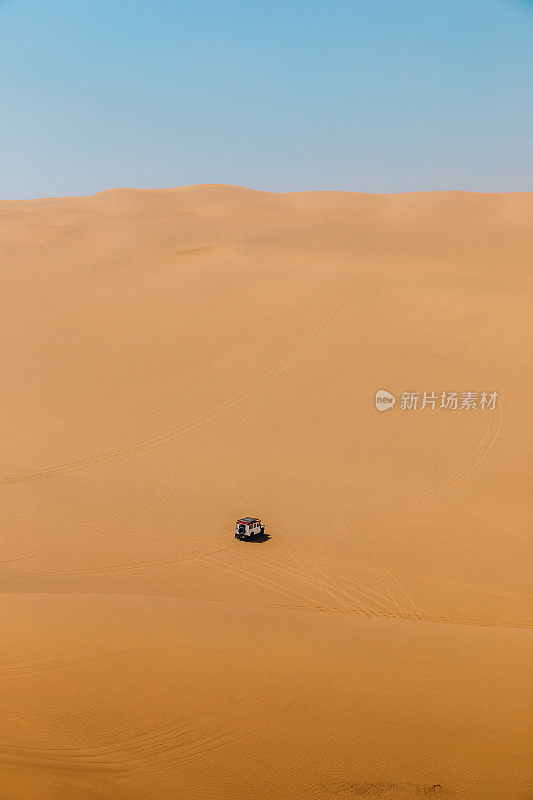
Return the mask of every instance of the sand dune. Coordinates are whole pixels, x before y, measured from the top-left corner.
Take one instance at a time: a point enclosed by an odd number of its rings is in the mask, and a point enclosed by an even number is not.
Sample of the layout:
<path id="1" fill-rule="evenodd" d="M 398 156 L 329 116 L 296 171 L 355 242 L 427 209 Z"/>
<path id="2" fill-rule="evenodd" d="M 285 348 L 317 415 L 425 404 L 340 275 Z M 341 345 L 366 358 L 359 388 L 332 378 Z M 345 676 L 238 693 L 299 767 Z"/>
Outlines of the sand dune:
<path id="1" fill-rule="evenodd" d="M 533 787 L 528 765 L 531 637 L 529 480 L 531 362 L 528 344 L 533 194 L 418 193 L 386 196 L 331 192 L 272 194 L 227 186 L 197 186 L 161 191 L 115 190 L 88 197 L 0 203 L 2 319 L 0 491 L 2 495 L 0 665 L 0 800 L 174 800 L 179 797 L 207 800 L 416 800 L 526 800 Z M 420 408 L 423 393 L 475 392 L 476 409 Z M 263 518 L 270 540 L 246 544 L 233 539 L 234 520 L 249 513 Z M 373 400 L 379 388 L 397 396 L 395 408 L 379 414 Z M 417 410 L 400 408 L 402 392 L 420 392 Z M 493 408 L 479 408 L 482 393 L 498 393 Z"/>

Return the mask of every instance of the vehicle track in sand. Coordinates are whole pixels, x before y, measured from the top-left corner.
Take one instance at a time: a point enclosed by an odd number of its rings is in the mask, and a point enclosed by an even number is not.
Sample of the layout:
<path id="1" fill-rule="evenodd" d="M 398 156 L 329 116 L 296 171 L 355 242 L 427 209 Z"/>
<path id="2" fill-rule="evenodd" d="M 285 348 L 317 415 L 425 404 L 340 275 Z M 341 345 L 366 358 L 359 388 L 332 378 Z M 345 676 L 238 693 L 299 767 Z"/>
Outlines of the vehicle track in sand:
<path id="1" fill-rule="evenodd" d="M 435 615 L 422 611 L 416 617 L 406 608 L 399 609 L 391 603 L 387 595 L 377 593 L 373 588 L 339 575 L 326 574 L 317 564 L 304 557 L 292 540 L 288 539 L 281 528 L 269 524 L 269 530 L 275 532 L 276 539 L 287 541 L 280 555 L 269 554 L 268 548 L 254 551 L 253 560 L 243 554 L 236 565 L 234 555 L 230 564 L 211 558 L 215 553 L 230 552 L 230 546 L 197 557 L 201 562 L 243 578 L 254 585 L 285 596 L 292 603 L 286 604 L 276 604 L 283 608 L 330 613 L 359 614 L 370 617 L 459 625 L 474 627 L 529 629 L 533 626 L 520 619 L 504 618 L 484 618 L 448 615 Z M 253 499 L 240 488 L 216 471 L 211 466 L 210 470 L 215 480 L 228 490 L 232 489 L 243 495 L 247 503 L 253 503 Z M 257 566 L 270 568 L 272 574 L 259 573 L 253 568 Z M 305 599 L 306 603 L 293 605 L 298 597 Z M 287 565 L 287 557 L 294 559 L 295 567 Z M 293 584 L 280 582 L 283 576 Z M 269 604 L 253 603 L 261 607 L 268 607 Z"/>
<path id="2" fill-rule="evenodd" d="M 318 789 L 313 796 L 322 800 L 451 800 L 455 797 L 455 793 L 439 784 L 394 783 L 380 782 L 359 782 L 345 781 L 347 782 L 326 784 Z"/>
<path id="3" fill-rule="evenodd" d="M 489 425 L 481 441 L 463 463 L 432 488 L 383 515 L 354 524 L 337 511 L 321 487 L 317 486 L 298 464 L 276 445 L 283 461 L 292 461 L 292 471 L 303 487 L 307 487 L 315 500 L 329 517 L 333 516 L 338 530 L 354 544 L 346 530 L 353 530 L 358 540 L 356 547 L 359 556 L 384 590 L 377 593 L 372 587 L 347 582 L 344 577 L 327 575 L 316 565 L 303 560 L 301 554 L 284 550 L 295 563 L 294 567 L 276 562 L 277 577 L 282 573 L 290 580 L 296 580 L 301 586 L 291 589 L 266 575 L 258 576 L 249 571 L 245 563 L 230 566 L 211 561 L 213 556 L 229 550 L 229 545 L 214 545 L 162 558 L 112 565 L 107 568 L 57 571 L 38 573 L 44 575 L 91 574 L 127 570 L 144 569 L 193 560 L 230 570 L 278 593 L 285 590 L 287 599 L 307 601 L 308 605 L 298 604 L 297 608 L 309 608 L 396 618 L 462 623 L 445 617 L 429 617 L 421 612 L 398 579 L 386 566 L 362 536 L 360 531 L 402 515 L 438 497 L 468 475 L 481 461 L 494 445 L 503 424 L 501 409 L 498 405 L 497 421 L 493 424 L 492 411 L 489 416 Z M 276 377 L 290 367 L 292 361 L 299 356 L 300 347 L 292 352 L 288 364 L 285 358 L 254 383 L 253 391 Z M 317 603 L 315 597 L 309 597 L 309 589 L 325 594 L 335 601 L 336 605 Z M 122 525 L 134 518 L 130 515 L 122 521 L 120 517 L 110 522 L 98 535 L 102 535 L 118 523 Z M 182 484 L 173 481 L 159 489 L 152 498 L 158 504 L 162 492 Z M 209 451 L 195 462 L 196 469 L 210 465 Z M 334 308 L 327 321 L 329 327 L 342 310 L 342 305 Z M 314 309 L 317 313 L 330 306 L 333 301 L 329 300 Z M 400 256 L 398 261 L 424 245 L 419 245 Z M 467 624 L 483 624 L 482 621 L 469 619 Z M 349 291 L 345 289 L 336 294 L 342 298 Z M 40 551 L 23 557 L 31 557 L 44 554 Z M 267 553 L 262 559 L 266 564 L 271 557 Z M 144 513 L 145 506 L 134 515 Z M 355 288 L 361 282 L 364 278 L 355 282 Z M 226 402 L 239 402 L 231 398 Z M 76 540 L 72 546 L 82 542 Z"/>
<path id="4" fill-rule="evenodd" d="M 253 726 L 250 712 L 255 712 L 257 705 L 275 698 L 275 683 L 257 692 L 230 696 L 213 701 L 205 710 L 199 710 L 189 721 L 164 724 L 153 724 L 133 734 L 124 735 L 126 730 L 117 730 L 115 735 L 107 735 L 101 744 L 69 747 L 39 747 L 0 743 L 0 762 L 45 768 L 125 773 L 139 770 L 159 772 L 166 769 L 174 769 L 215 750 L 220 750 L 249 735 Z M 254 722 L 264 730 L 266 720 L 261 718 Z"/>
<path id="5" fill-rule="evenodd" d="M 0 560 L 0 564 L 7 564 L 31 558 L 54 554 L 93 540 L 128 523 L 159 503 L 174 490 L 188 483 L 193 477 L 201 472 L 205 464 L 213 459 L 233 441 L 240 436 L 248 425 L 261 415 L 271 402 L 284 389 L 283 385 L 274 387 L 274 391 L 258 409 L 253 409 L 241 420 L 238 428 L 227 433 L 218 440 L 195 462 L 179 476 L 162 485 L 151 495 L 136 505 L 132 511 L 127 511 L 108 521 L 103 527 L 87 536 L 73 538 L 66 542 L 17 557 Z M 232 407 L 240 401 L 272 384 L 276 379 L 296 365 L 325 333 L 364 287 L 370 278 L 368 274 L 354 280 L 342 293 L 341 299 L 336 302 L 330 312 L 301 343 L 244 391 L 238 393 L 231 403 Z"/>
<path id="6" fill-rule="evenodd" d="M 193 368 L 183 371 L 157 383 L 136 391 L 131 391 L 116 398 L 106 400 L 105 404 L 102 408 L 63 416 L 49 423 L 46 428 L 64 426 L 66 422 L 76 421 L 108 412 L 110 408 L 123 405 L 155 393 L 163 387 L 173 386 L 203 375 L 211 375 L 213 371 L 229 363 L 219 377 L 226 378 L 240 371 L 243 360 L 250 354 L 256 355 L 282 340 L 286 336 L 311 321 L 329 307 L 335 299 L 335 295 L 326 301 L 315 305 L 292 318 L 290 322 L 278 328 L 274 336 L 263 336 L 258 343 L 253 342 L 238 346 L 222 353 Z M 138 423 L 155 417 L 158 412 L 152 407 L 139 415 L 137 408 L 126 421 Z M 159 410 L 162 405 L 174 406 L 195 392 L 195 384 L 187 391 L 182 391 L 178 397 L 171 397 L 159 402 Z M 7 440 L 15 438 L 18 442 L 35 435 L 33 431 L 15 434 Z M 126 342 L 142 339 L 146 336 L 146 332 L 127 338 Z M 110 452 L 119 454 L 124 450 L 117 450 L 99 454 L 97 458 Z M 347 287 L 343 287 L 335 293 L 340 297 Z M 44 473 L 48 467 L 41 470 L 35 470 L 37 474 Z M 20 473 L 21 481 L 26 473 Z M 103 347 L 89 349 L 104 349 Z M 81 463 L 81 460 L 72 463 Z"/>
<path id="7" fill-rule="evenodd" d="M 2 663 L 0 665 L 0 679 L 2 683 L 28 682 L 39 680 L 43 677 L 62 670 L 99 663 L 103 661 L 107 662 L 125 657 L 125 651 L 110 647 L 99 648 L 98 654 L 88 647 L 73 651 L 64 652 L 55 656 L 47 656 Z"/>
<path id="8" fill-rule="evenodd" d="M 337 601 L 342 603 L 346 607 L 363 612 L 374 611 L 381 606 L 381 610 L 387 610 L 390 603 L 390 595 L 382 593 L 371 587 L 356 582 L 360 596 L 356 599 L 342 588 L 339 583 L 332 575 L 328 575 L 316 562 L 311 560 L 309 556 L 304 556 L 300 548 L 275 523 L 269 522 L 269 530 L 274 531 L 277 541 L 283 541 L 283 558 L 290 558 L 296 565 L 290 568 L 286 561 L 282 562 L 267 550 L 261 550 L 256 555 L 257 561 L 272 562 L 276 569 L 298 579 L 302 582 L 315 588 L 320 585 L 322 589 Z M 250 506 L 254 506 L 254 499 L 225 475 L 223 476 L 211 465 L 210 470 L 214 480 L 226 491 L 230 490 L 241 496 Z"/>
<path id="9" fill-rule="evenodd" d="M 148 438 L 131 446 L 105 452 L 95 456 L 54 465 L 43 469 L 28 471 L 0 477 L 0 485 L 7 485 L 56 476 L 82 470 L 112 461 L 120 460 L 168 443 L 181 436 L 186 434 L 215 419 L 226 410 L 232 408 L 252 394 L 257 393 L 281 374 L 291 367 L 301 350 L 305 353 L 307 338 L 303 344 L 297 345 L 288 356 L 283 358 L 264 374 L 222 402 L 196 415 L 183 424 L 170 429 L 156 436 Z M 301 315 L 300 322 L 320 316 L 332 306 L 330 314 L 326 316 L 326 323 L 322 319 L 307 339 L 313 339 L 317 331 L 334 319 L 342 311 L 344 298 L 351 296 L 356 289 L 370 279 L 371 275 L 364 275 L 339 291 L 324 303 Z M 261 347 L 268 347 L 280 340 L 296 324 L 292 323 L 270 340 Z M 241 364 L 236 364 L 227 371 L 228 375 L 239 370 Z M 212 369 L 212 361 L 201 369 L 205 371 Z M 174 377 L 171 382 L 178 381 Z"/>
<path id="10" fill-rule="evenodd" d="M 269 371 L 266 375 L 256 381 L 252 389 L 262 388 L 266 379 L 271 380 L 287 370 L 306 352 L 310 345 L 328 329 L 342 312 L 354 294 L 362 289 L 372 275 L 366 275 L 357 279 L 348 286 L 336 293 L 333 298 L 313 309 L 313 315 L 321 313 L 340 297 L 340 301 L 335 305 L 330 313 L 301 345 Z M 127 523 L 158 503 L 172 489 L 183 484 L 193 476 L 189 475 L 186 480 L 180 481 L 175 479 L 157 490 L 151 497 L 148 505 L 146 500 L 136 507 L 135 513 L 126 513 L 110 521 L 97 533 L 88 538 L 80 538 L 12 559 L 4 559 L 3 563 L 10 563 L 24 559 L 55 553 L 91 540 Z M 213 554 L 227 548 L 215 546 L 163 558 L 113 565 L 103 569 L 89 569 L 73 571 L 59 571 L 40 573 L 44 575 L 71 574 L 92 574 L 121 569 L 147 568 L 164 564 L 177 563 L 181 560 Z M 402 253 L 393 260 L 394 265 L 425 246 L 426 242 L 422 242 Z M 363 613 L 375 611 L 368 603 L 357 602 L 352 598 L 340 602 L 356 603 L 356 607 Z M 217 444 L 195 463 L 195 472 L 202 467 L 212 452 L 221 443 Z M 347 593 L 337 585 L 326 590 L 331 594 L 332 590 L 337 600 Z M 331 579 L 322 573 L 322 585 L 331 584 Z M 389 588 L 385 585 L 386 594 L 392 599 Z M 314 565 L 315 584 L 318 568 Z M 243 426 L 234 436 L 242 434 Z M 269 398 L 267 405 L 274 399 Z M 265 405 L 258 413 L 265 410 Z"/>

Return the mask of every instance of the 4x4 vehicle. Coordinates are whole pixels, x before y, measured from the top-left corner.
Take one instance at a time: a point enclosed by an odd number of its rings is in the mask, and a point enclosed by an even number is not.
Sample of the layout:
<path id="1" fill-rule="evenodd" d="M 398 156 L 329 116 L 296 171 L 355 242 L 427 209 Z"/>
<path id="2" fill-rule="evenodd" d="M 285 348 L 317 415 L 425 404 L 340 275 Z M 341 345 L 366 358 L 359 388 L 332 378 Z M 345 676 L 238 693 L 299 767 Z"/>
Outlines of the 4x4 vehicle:
<path id="1" fill-rule="evenodd" d="M 249 517 L 244 517 L 237 521 L 235 529 L 235 538 L 242 539 L 250 539 L 258 535 L 263 534 L 265 529 L 259 518 Z"/>

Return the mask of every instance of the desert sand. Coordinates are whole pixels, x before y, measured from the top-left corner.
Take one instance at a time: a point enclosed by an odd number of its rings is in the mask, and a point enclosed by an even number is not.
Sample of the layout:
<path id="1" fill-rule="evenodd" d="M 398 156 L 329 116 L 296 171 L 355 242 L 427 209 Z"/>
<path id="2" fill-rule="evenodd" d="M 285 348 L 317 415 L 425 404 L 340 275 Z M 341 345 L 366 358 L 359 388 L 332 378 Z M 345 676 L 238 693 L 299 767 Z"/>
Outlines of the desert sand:
<path id="1" fill-rule="evenodd" d="M 274 194 L 214 184 L 159 191 L 113 190 L 95 196 L 0 203 L 1 358 L 0 715 L 0 800 L 528 800 L 531 796 L 531 562 L 529 498 L 531 445 L 530 256 L 533 240 L 533 195 L 449 192 L 372 195 L 338 192 Z M 420 408 L 422 392 L 498 393 L 493 408 Z M 252 543 L 234 540 L 235 520 L 247 514 L 262 518 L 270 539 Z M 379 388 L 396 395 L 396 407 L 378 413 L 373 397 Z M 405 391 L 421 393 L 417 410 L 400 407 Z"/>

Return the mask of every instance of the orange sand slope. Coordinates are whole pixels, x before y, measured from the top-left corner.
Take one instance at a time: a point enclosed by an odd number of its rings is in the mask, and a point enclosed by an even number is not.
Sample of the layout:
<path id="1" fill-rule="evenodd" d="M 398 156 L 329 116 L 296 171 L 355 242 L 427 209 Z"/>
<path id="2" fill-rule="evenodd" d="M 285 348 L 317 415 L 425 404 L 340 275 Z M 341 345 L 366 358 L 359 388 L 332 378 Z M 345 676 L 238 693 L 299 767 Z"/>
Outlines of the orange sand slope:
<path id="1" fill-rule="evenodd" d="M 527 766 L 530 641 L 530 562 L 527 503 L 531 363 L 527 348 L 533 194 L 420 193 L 389 196 L 332 193 L 272 194 L 225 186 L 203 186 L 161 191 L 116 190 L 91 197 L 0 203 L 0 246 L 3 336 L 0 475 L 1 507 L 0 800 L 389 800 L 528 800 L 533 784 Z M 477 408 L 420 408 L 422 393 L 477 392 Z M 259 515 L 272 538 L 264 542 L 242 543 L 232 537 L 236 518 Z M 396 407 L 379 414 L 373 400 L 378 388 L 396 394 Z M 420 392 L 418 409 L 400 408 L 402 392 Z M 499 393 L 493 408 L 479 408 L 481 393 Z"/>

